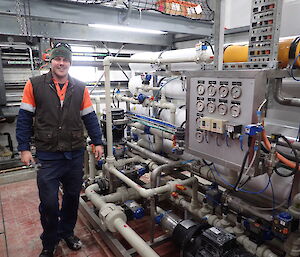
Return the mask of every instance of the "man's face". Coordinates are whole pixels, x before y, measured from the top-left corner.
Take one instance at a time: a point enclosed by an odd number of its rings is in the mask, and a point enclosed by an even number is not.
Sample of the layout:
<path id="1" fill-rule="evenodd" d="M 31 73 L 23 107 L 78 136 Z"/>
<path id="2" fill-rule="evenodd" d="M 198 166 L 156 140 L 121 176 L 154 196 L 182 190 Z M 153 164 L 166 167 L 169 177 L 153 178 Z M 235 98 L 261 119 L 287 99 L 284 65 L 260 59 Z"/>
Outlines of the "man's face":
<path id="1" fill-rule="evenodd" d="M 59 78 L 63 78 L 67 76 L 68 74 L 69 69 L 71 64 L 69 60 L 63 57 L 59 56 L 52 59 L 51 64 L 51 69 L 54 74 L 55 75 Z"/>

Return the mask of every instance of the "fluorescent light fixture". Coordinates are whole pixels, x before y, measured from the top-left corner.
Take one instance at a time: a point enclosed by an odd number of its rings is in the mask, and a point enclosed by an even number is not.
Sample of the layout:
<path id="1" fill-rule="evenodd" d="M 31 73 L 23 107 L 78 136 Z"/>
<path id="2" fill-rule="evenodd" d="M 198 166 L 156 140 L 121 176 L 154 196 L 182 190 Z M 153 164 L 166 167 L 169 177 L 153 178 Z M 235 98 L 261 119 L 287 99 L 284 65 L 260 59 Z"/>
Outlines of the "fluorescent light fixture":
<path id="1" fill-rule="evenodd" d="M 91 27 L 108 30 L 121 31 L 134 32 L 141 33 L 158 34 L 166 34 L 168 33 L 163 31 L 157 30 L 148 29 L 136 28 L 124 26 L 120 26 L 103 24 L 88 24 L 89 27 Z"/>

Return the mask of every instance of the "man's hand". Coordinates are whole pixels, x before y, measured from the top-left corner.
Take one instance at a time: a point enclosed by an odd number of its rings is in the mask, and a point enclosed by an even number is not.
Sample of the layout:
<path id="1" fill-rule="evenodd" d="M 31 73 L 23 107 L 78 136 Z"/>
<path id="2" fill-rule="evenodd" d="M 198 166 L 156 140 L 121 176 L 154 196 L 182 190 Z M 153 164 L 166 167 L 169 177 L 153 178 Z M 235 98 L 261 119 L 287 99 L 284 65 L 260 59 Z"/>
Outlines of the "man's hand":
<path id="1" fill-rule="evenodd" d="M 27 166 L 31 165 L 29 164 L 34 164 L 35 162 L 30 151 L 21 151 L 21 161 Z"/>
<path id="2" fill-rule="evenodd" d="M 96 146 L 95 146 L 94 150 L 95 158 L 98 162 L 102 156 L 104 152 L 103 150 L 103 146 L 102 145 L 98 145 Z"/>

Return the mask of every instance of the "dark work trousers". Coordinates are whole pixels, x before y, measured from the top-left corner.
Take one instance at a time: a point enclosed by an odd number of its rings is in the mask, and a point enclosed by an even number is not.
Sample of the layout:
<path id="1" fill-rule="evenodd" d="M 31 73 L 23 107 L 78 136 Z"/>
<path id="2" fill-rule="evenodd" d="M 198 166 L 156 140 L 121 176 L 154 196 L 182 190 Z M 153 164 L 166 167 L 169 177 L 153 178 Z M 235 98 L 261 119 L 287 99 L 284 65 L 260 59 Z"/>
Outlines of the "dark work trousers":
<path id="1" fill-rule="evenodd" d="M 37 182 L 39 191 L 40 203 L 39 209 L 40 213 L 41 223 L 43 228 L 43 232 L 41 236 L 43 247 L 47 249 L 51 249 L 58 243 L 60 239 L 73 235 L 73 230 L 76 224 L 79 201 L 79 197 L 83 180 L 83 154 L 74 159 L 50 160 L 39 160 L 41 165 L 37 173 Z M 61 208 L 59 208 L 58 193 L 60 182 L 62 183 L 63 189 L 63 199 Z"/>

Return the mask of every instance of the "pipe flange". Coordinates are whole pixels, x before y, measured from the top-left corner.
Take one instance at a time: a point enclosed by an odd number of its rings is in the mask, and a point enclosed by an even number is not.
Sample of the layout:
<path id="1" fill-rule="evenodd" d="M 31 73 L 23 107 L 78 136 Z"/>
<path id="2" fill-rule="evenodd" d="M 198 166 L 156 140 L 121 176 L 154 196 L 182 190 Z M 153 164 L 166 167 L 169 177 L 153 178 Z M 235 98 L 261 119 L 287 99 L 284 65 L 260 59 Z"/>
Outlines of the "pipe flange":
<path id="1" fill-rule="evenodd" d="M 125 223 L 127 220 L 127 218 L 123 211 L 123 210 L 120 206 L 116 206 L 116 205 L 112 203 L 109 203 L 104 206 L 103 206 L 99 212 L 99 216 L 101 220 L 105 223 L 105 225 L 111 232 L 115 232 L 117 231 L 114 226 L 114 221 L 118 218 L 122 219 Z"/>

